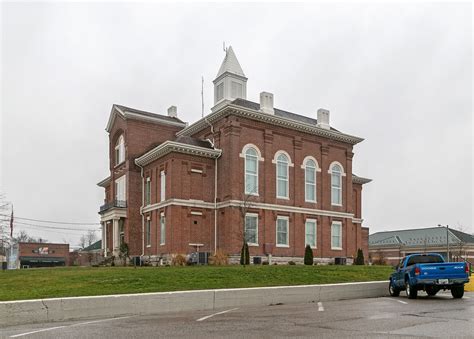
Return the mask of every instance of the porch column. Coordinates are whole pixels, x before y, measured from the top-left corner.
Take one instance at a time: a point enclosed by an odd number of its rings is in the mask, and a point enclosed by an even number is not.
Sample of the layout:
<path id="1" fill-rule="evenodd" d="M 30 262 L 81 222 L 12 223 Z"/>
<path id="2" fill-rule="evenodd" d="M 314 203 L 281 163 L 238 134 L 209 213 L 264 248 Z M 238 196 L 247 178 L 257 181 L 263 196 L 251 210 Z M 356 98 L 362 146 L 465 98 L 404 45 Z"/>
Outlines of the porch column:
<path id="1" fill-rule="evenodd" d="M 119 247 L 119 234 L 118 223 L 118 219 L 113 219 L 113 248 L 114 254 L 118 251 Z"/>
<path id="2" fill-rule="evenodd" d="M 107 223 L 106 222 L 102 222 L 101 224 L 102 232 L 102 236 L 101 240 L 102 240 L 101 244 L 102 252 L 105 258 L 106 254 L 106 227 Z"/>

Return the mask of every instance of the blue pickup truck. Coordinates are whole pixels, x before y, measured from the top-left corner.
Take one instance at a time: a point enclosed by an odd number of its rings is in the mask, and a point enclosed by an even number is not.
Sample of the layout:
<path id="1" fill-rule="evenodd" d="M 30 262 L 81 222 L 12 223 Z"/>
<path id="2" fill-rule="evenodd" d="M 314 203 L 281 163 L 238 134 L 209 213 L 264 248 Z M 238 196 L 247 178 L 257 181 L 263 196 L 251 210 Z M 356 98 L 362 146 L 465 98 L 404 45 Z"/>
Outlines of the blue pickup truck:
<path id="1" fill-rule="evenodd" d="M 394 273 L 390 276 L 389 287 L 390 296 L 399 296 L 400 292 L 405 290 L 408 298 L 413 299 L 417 298 L 418 291 L 423 290 L 430 296 L 434 296 L 441 290 L 451 290 L 452 298 L 462 298 L 464 294 L 464 284 L 469 282 L 469 268 L 467 262 L 445 262 L 443 257 L 437 253 L 430 253 L 426 254 L 412 254 L 405 257 L 401 260 Z"/>

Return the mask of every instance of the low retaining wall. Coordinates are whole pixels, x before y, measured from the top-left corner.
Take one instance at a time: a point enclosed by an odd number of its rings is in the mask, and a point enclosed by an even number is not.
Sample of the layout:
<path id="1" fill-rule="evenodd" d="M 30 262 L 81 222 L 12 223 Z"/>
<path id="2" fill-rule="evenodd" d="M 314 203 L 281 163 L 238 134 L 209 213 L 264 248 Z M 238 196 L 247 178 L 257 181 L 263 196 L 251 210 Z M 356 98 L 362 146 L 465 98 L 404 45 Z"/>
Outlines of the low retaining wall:
<path id="1" fill-rule="evenodd" d="M 150 293 L 101 296 L 58 298 L 0 302 L 0 326 L 4 326 L 31 323 L 84 319 L 106 318 L 130 315 L 145 315 L 176 312 L 202 310 L 211 310 L 231 307 L 265 305 L 281 303 L 285 304 L 376 297 L 388 296 L 388 281 L 381 282 L 371 282 L 313 285 L 269 287 L 257 288 L 227 289 Z"/>

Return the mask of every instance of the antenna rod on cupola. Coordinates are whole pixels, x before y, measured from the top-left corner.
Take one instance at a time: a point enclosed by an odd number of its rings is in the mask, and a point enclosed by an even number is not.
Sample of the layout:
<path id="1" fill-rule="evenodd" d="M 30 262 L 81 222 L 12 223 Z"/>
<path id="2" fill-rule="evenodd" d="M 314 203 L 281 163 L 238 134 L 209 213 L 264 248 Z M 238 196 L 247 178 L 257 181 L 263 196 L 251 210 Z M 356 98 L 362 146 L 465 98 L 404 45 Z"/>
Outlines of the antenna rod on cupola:
<path id="1" fill-rule="evenodd" d="M 201 88 L 201 93 L 202 109 L 202 117 L 204 117 L 204 104 L 203 89 L 204 79 L 202 75 L 201 79 L 202 77 L 201 81 L 202 79 Z"/>

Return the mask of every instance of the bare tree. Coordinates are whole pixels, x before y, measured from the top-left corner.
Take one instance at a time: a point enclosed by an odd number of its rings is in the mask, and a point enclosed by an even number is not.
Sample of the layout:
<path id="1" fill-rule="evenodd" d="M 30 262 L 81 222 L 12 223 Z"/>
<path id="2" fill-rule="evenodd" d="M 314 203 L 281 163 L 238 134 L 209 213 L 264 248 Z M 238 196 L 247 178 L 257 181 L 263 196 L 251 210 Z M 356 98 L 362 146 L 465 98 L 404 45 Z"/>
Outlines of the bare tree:
<path id="1" fill-rule="evenodd" d="M 245 194 L 241 203 L 239 207 L 242 223 L 242 227 L 238 231 L 238 236 L 242 241 L 243 246 L 241 255 L 243 258 L 241 256 L 241 261 L 245 263 L 249 261 L 249 258 L 247 258 L 247 244 L 248 238 L 246 232 L 246 216 L 249 210 L 253 208 L 253 202 L 256 196 L 252 194 Z"/>
<path id="2" fill-rule="evenodd" d="M 466 256 L 465 246 L 466 244 L 463 239 L 458 237 L 459 238 L 459 242 L 455 245 L 454 244 L 452 252 L 456 260 L 457 261 L 464 261 Z M 465 226 L 461 224 L 458 221 L 457 226 L 453 227 L 458 231 L 465 233 L 467 233 L 466 230 Z"/>
<path id="3" fill-rule="evenodd" d="M 24 230 L 20 230 L 16 237 L 13 238 L 14 243 L 26 242 L 37 243 L 44 243 L 48 242 L 48 240 L 40 237 L 36 238 L 31 236 Z"/>
<path id="4" fill-rule="evenodd" d="M 0 194 L 0 255 L 5 255 L 8 247 L 10 246 L 10 232 L 9 225 L 10 227 L 11 209 L 11 203 L 7 201 L 4 194 Z"/>
<path id="5" fill-rule="evenodd" d="M 90 246 L 97 241 L 97 237 L 94 231 L 93 230 L 89 230 L 86 234 L 84 234 L 80 237 L 79 244 L 78 244 L 82 250 L 83 249 L 89 246 Z"/>

